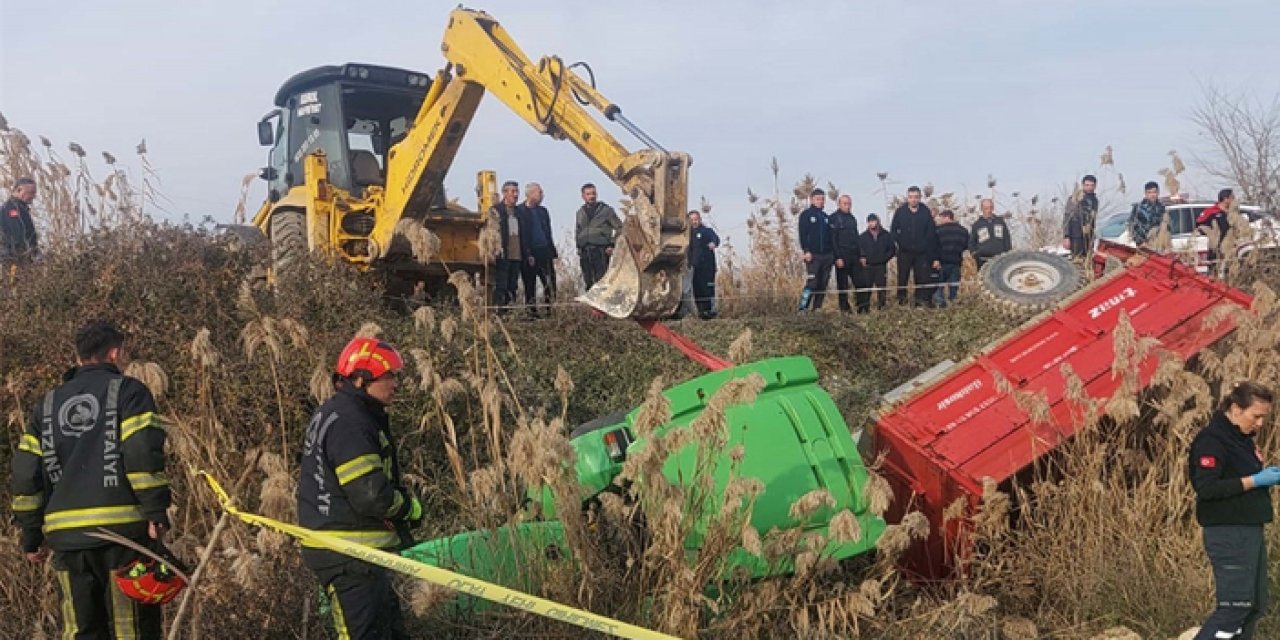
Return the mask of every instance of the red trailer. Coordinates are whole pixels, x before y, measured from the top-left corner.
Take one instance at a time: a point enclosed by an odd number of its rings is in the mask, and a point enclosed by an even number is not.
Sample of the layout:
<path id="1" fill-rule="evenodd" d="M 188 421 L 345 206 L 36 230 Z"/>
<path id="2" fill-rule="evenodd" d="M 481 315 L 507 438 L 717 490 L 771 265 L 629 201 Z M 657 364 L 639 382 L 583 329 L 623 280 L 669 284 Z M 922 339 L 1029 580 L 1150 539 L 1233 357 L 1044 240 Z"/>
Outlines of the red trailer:
<path id="1" fill-rule="evenodd" d="M 1164 349 L 1186 360 L 1235 329 L 1230 318 L 1211 327 L 1204 320 L 1221 306 L 1249 309 L 1251 297 L 1218 281 L 1197 274 L 1193 268 L 1167 256 L 1115 256 L 1128 262 L 1127 268 L 1117 270 L 959 364 L 954 365 L 895 400 L 881 411 L 870 433 L 877 449 L 885 454 L 886 475 L 895 489 L 896 503 L 889 520 L 909 509 L 920 510 L 930 519 L 932 537 L 909 551 L 907 570 L 918 578 L 940 578 L 952 573 L 956 551 L 966 549 L 966 524 L 958 519 L 944 525 L 943 512 L 958 499 L 975 508 L 981 495 L 984 477 L 1004 484 L 1074 434 L 1078 420 L 1070 414 L 1081 409 L 1064 397 L 1066 386 L 1060 365 L 1069 364 L 1092 398 L 1106 402 L 1122 383 L 1112 372 L 1113 333 L 1121 313 L 1128 313 L 1137 337 L 1155 337 Z M 1036 423 L 1014 403 L 1013 390 L 1045 394 L 1052 416 L 1047 423 Z M 1140 386 L 1149 386 L 1159 360 L 1154 352 L 1138 368 Z"/>

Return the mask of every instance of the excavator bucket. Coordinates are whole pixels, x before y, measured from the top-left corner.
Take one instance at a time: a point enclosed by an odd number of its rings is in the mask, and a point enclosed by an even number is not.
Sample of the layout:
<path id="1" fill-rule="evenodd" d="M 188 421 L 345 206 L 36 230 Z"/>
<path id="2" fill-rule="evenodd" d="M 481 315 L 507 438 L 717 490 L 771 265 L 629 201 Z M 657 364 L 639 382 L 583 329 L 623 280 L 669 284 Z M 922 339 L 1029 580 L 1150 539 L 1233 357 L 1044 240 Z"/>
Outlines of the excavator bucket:
<path id="1" fill-rule="evenodd" d="M 625 207 L 622 233 L 617 237 L 608 269 L 602 279 L 577 299 L 615 318 L 662 319 L 674 313 L 680 304 L 688 238 L 684 207 L 687 201 L 687 172 L 690 161 L 687 155 L 679 153 L 651 153 L 654 198 L 650 198 L 642 192 L 636 192 Z"/>

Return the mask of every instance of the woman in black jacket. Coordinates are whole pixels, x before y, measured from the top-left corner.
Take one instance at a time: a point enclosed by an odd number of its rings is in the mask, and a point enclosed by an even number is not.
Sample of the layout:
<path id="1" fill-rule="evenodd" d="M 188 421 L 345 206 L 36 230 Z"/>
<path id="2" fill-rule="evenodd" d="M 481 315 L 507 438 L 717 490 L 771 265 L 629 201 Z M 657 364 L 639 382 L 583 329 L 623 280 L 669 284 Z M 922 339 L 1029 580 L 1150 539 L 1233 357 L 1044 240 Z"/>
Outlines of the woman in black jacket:
<path id="1" fill-rule="evenodd" d="M 1190 448 L 1188 464 L 1190 478 L 1196 494 L 1196 517 L 1203 530 L 1204 545 L 1213 569 L 1218 606 L 1196 635 L 1197 640 L 1228 638 L 1246 640 L 1254 637 L 1254 628 L 1266 610 L 1268 598 L 1268 564 L 1263 528 L 1274 518 L 1268 488 L 1280 483 L 1280 467 L 1265 465 L 1263 455 L 1253 440 L 1273 406 L 1273 395 L 1269 390 L 1253 382 L 1243 382 L 1224 399 L 1220 409 L 1194 439 Z"/>

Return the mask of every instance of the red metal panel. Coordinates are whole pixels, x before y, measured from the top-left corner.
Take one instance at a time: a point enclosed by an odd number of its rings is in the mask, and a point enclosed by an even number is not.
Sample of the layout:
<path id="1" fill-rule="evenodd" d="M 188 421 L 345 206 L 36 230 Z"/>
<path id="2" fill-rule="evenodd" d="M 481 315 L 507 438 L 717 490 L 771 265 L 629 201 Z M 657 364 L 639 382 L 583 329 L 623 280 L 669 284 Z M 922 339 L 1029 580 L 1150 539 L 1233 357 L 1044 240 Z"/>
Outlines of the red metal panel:
<path id="1" fill-rule="evenodd" d="M 1167 257 L 1149 255 L 1069 300 L 1051 314 L 1033 320 L 1009 336 L 912 395 L 880 417 L 874 429 L 899 500 L 890 516 L 921 509 L 937 531 L 942 531 L 942 512 L 957 498 L 975 505 L 985 477 L 1003 483 L 1074 434 L 1077 424 L 1071 412 L 1081 410 L 1065 398 L 1065 382 L 1060 367 L 1068 363 L 1091 397 L 1105 403 L 1120 386 L 1121 378 L 1112 374 L 1114 330 L 1122 311 L 1128 314 L 1137 337 L 1155 337 L 1162 348 L 1176 353 L 1185 360 L 1235 329 L 1230 319 L 1208 329 L 1203 319 L 1222 304 L 1248 309 L 1251 298 Z M 949 572 L 955 549 L 963 549 L 964 526 L 954 524 L 913 551 L 907 567 L 918 576 L 939 577 Z M 1051 418 L 1048 424 L 1035 424 L 1017 405 L 1009 389 L 1041 395 L 1049 404 Z M 1140 386 L 1147 387 L 1159 361 L 1154 351 L 1137 367 Z M 996 379 L 1002 378 L 1009 383 L 1003 389 Z"/>

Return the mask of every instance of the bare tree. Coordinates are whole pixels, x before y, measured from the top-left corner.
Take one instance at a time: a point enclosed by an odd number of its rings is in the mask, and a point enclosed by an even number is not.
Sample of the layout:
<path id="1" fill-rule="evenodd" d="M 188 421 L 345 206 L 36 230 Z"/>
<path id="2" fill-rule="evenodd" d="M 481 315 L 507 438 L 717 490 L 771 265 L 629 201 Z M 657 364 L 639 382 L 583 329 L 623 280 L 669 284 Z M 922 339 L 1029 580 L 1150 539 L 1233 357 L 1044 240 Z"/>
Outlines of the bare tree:
<path id="1" fill-rule="evenodd" d="M 1202 88 L 1202 100 L 1193 110 L 1190 117 L 1210 143 L 1204 155 L 1197 154 L 1196 160 L 1208 174 L 1228 186 L 1238 187 L 1245 202 L 1273 209 L 1280 205 L 1280 93 L 1266 101 L 1249 91 L 1230 93 L 1220 88 L 1207 85 Z"/>

